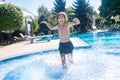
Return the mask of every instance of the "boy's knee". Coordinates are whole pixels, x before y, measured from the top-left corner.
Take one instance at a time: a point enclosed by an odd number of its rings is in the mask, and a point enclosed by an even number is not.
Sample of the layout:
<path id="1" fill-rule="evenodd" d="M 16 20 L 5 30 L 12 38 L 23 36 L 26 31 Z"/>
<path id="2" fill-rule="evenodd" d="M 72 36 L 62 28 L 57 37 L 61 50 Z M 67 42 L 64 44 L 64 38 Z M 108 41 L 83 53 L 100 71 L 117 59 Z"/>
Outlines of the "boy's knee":
<path id="1" fill-rule="evenodd" d="M 70 52 L 68 55 L 68 59 L 72 59 L 72 54 Z"/>
<path id="2" fill-rule="evenodd" d="M 65 60 L 65 57 L 63 56 L 60 58 L 63 60 Z"/>

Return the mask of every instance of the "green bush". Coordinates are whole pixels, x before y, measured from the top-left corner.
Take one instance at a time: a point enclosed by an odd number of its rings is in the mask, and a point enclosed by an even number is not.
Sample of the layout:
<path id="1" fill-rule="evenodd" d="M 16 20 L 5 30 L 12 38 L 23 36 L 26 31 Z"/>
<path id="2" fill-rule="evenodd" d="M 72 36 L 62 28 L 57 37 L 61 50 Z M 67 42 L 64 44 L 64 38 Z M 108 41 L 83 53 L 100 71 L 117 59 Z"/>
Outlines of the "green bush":
<path id="1" fill-rule="evenodd" d="M 1 4 L 0 7 L 0 31 L 5 30 L 17 30 L 22 28 L 24 24 L 24 19 L 23 14 L 20 8 L 17 7 L 11 4 Z"/>

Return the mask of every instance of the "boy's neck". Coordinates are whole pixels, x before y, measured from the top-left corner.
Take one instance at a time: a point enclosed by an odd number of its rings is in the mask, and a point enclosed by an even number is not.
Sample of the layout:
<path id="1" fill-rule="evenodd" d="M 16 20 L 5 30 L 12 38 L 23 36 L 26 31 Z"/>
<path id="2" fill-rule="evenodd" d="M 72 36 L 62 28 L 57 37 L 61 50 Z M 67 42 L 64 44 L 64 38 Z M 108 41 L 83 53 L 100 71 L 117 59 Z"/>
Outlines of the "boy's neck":
<path id="1" fill-rule="evenodd" d="M 65 26 L 67 24 L 65 23 L 59 23 L 60 26 Z"/>

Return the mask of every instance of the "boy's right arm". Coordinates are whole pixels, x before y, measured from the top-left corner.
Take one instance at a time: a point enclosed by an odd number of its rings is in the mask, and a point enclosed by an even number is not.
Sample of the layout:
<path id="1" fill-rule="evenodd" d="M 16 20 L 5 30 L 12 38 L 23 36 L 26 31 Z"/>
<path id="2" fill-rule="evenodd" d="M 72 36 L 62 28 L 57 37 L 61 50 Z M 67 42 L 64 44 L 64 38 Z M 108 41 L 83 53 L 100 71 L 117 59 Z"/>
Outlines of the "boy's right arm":
<path id="1" fill-rule="evenodd" d="M 72 26 L 80 24 L 80 20 L 78 18 L 74 18 L 72 22 L 69 22 L 69 26 Z"/>
<path id="2" fill-rule="evenodd" d="M 41 23 L 46 24 L 49 29 L 52 30 L 53 30 L 57 29 L 57 26 L 54 27 L 52 26 L 48 23 L 46 21 L 42 21 Z"/>

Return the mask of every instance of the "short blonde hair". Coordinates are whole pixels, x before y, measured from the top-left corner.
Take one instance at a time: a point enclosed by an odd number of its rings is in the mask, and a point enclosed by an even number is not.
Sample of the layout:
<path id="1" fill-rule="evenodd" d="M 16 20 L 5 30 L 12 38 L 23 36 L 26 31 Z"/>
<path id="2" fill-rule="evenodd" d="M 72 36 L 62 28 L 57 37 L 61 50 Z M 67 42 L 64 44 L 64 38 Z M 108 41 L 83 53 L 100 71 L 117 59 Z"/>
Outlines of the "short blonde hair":
<path id="1" fill-rule="evenodd" d="M 60 12 L 56 15 L 56 19 L 58 22 L 58 19 L 59 15 L 63 15 L 67 23 L 68 19 L 68 17 L 65 12 Z"/>

